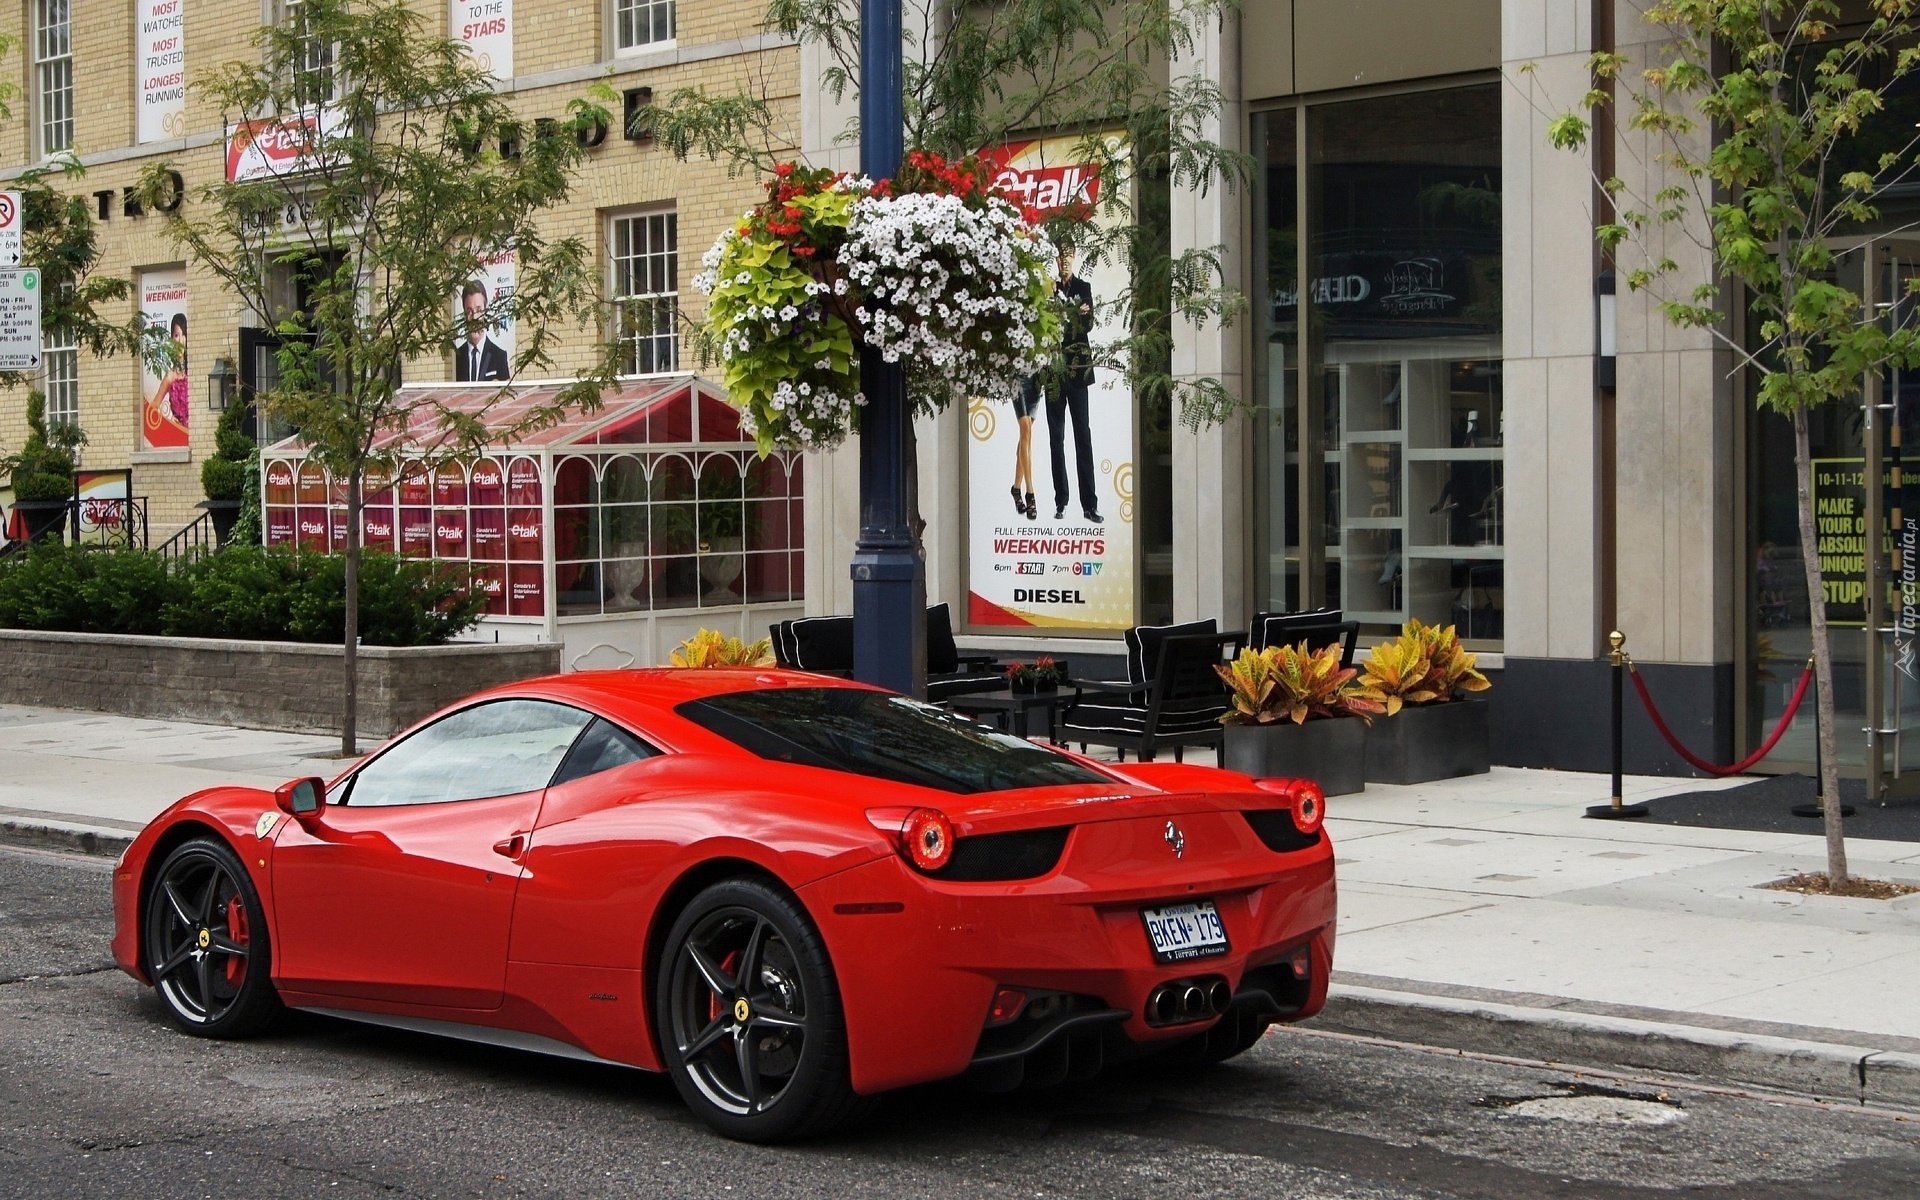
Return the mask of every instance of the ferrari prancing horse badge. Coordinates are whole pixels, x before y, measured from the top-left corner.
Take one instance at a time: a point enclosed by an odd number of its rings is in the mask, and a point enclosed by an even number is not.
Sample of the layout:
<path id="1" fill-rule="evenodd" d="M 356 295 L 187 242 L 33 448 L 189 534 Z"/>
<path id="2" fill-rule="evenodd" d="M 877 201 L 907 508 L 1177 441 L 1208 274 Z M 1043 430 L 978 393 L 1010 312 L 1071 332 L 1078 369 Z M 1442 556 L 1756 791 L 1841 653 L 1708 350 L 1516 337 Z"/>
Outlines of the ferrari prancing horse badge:
<path id="1" fill-rule="evenodd" d="M 255 830 L 257 838 L 264 839 L 270 834 L 278 822 L 279 814 L 273 811 L 262 812 L 256 823 Z"/>

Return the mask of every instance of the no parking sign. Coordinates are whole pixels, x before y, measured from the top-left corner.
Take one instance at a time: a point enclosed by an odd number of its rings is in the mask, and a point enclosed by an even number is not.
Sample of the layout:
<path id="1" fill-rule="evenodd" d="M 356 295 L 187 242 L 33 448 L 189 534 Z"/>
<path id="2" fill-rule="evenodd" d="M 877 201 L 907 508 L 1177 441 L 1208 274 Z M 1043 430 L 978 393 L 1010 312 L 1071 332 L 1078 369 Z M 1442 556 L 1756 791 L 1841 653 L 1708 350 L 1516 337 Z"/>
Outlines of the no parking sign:
<path id="1" fill-rule="evenodd" d="M 0 267 L 18 266 L 22 259 L 22 211 L 21 194 L 16 191 L 0 191 Z"/>

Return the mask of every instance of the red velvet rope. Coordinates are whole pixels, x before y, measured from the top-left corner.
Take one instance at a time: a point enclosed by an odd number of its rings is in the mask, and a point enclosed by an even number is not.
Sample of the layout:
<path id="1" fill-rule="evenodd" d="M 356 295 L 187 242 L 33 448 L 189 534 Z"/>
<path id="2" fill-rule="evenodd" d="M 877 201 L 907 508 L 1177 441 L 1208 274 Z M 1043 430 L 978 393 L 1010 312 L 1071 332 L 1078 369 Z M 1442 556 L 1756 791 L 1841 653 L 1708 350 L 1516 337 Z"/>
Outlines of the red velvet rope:
<path id="1" fill-rule="evenodd" d="M 1694 755 L 1674 735 L 1657 709 L 1647 687 L 1635 668 L 1629 667 L 1630 675 L 1655 727 L 1679 755 L 1696 768 L 1719 777 L 1742 773 L 1763 759 L 1771 752 L 1790 724 L 1806 692 L 1813 673 L 1813 667 L 1810 662 L 1803 671 L 1792 697 L 1772 734 L 1756 751 L 1736 764 L 1725 766 L 1713 764 Z"/>

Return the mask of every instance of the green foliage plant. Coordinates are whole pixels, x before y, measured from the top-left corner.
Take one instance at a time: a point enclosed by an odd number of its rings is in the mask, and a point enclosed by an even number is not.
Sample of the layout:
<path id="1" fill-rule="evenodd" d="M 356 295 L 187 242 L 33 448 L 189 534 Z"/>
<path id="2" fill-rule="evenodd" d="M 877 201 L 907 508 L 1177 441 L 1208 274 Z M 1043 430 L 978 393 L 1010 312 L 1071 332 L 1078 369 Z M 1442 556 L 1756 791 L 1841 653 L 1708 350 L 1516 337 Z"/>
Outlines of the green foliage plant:
<path id="1" fill-rule="evenodd" d="M 1367 695 L 1356 681 L 1357 668 L 1341 666 L 1342 648 L 1337 644 L 1311 651 L 1304 641 L 1297 645 L 1275 645 L 1262 650 L 1244 649 L 1232 663 L 1214 665 L 1232 698 L 1230 709 L 1220 720 L 1225 724 L 1267 724 L 1353 716 L 1370 722 L 1373 714 L 1383 711 L 1383 704 Z"/>
<path id="2" fill-rule="evenodd" d="M 343 556 L 235 545 L 182 566 L 153 551 L 47 544 L 0 562 L 0 627 L 95 633 L 120 633 L 278 641 L 338 642 L 345 626 Z M 440 644 L 474 626 L 486 603 L 461 571 L 438 563 L 368 552 L 358 581 L 366 644 L 400 646 Z"/>
<path id="3" fill-rule="evenodd" d="M 579 237 L 547 238 L 539 217 L 569 199 L 593 130 L 609 122 L 604 85 L 569 103 L 566 117 L 531 129 L 468 51 L 408 0 L 303 0 L 296 19 L 258 27 L 253 52 L 215 68 L 194 82 L 195 97 L 232 127 L 244 121 L 272 121 L 305 143 L 297 163 L 276 174 L 206 184 L 165 215 L 166 230 L 192 263 L 255 312 L 266 314 L 280 338 L 278 385 L 254 397 L 260 411 L 299 430 L 310 457 L 348 485 L 341 638 L 345 648 L 342 750 L 357 753 L 355 646 L 360 635 L 361 485 L 371 471 L 396 475 L 401 455 L 461 458 L 596 404 L 618 368 L 619 344 L 604 337 L 600 274 L 593 249 Z M 435 390 L 402 390 L 402 363 L 443 354 L 470 330 L 452 302 L 464 285 L 507 252 L 516 258 L 516 288 L 493 297 L 479 320 L 515 327 L 514 375 L 551 376 L 556 338 L 575 329 L 605 352 L 551 399 L 504 415 L 510 384 L 477 408 L 451 408 Z M 151 207 L 173 187 L 170 163 L 159 162 L 143 173 L 141 191 Z M 305 306 L 289 310 L 283 284 L 292 280 Z M 418 445 L 393 435 L 412 429 Z"/>
<path id="4" fill-rule="evenodd" d="M 64 422 L 51 425 L 45 420 L 45 395 L 36 389 L 29 392 L 27 408 L 28 436 L 21 450 L 5 460 L 16 501 L 47 502 L 70 500 L 74 493 L 75 452 L 86 440 L 84 433 L 76 426 Z"/>
<path id="5" fill-rule="evenodd" d="M 201 479 L 204 495 L 210 501 L 239 501 L 244 498 L 249 467 L 256 462 L 257 449 L 255 441 L 245 433 L 243 427 L 245 407 L 235 404 L 222 413 L 215 432 L 216 451 L 202 464 Z"/>
<path id="6" fill-rule="evenodd" d="M 1880 216 L 1876 198 L 1914 185 L 1920 137 L 1886 118 L 1889 100 L 1905 93 L 1920 59 L 1913 20 L 1920 0 L 1869 0 L 1844 6 L 1836 0 L 1655 0 L 1639 16 L 1666 40 L 1647 42 L 1648 60 L 1636 69 L 1621 52 L 1594 53 L 1590 61 L 1593 84 L 1578 110 L 1551 115 L 1547 138 L 1557 149 L 1582 151 L 1593 130 L 1592 112 L 1617 103 L 1625 116 L 1625 136 L 1653 150 L 1645 187 L 1635 189 L 1619 178 L 1596 180 L 1611 209 L 1596 226 L 1600 248 L 1619 263 L 1629 289 L 1648 292 L 1671 324 L 1707 333 L 1753 380 L 1756 403 L 1791 420 L 1794 435 L 1798 520 L 1810 607 L 1822 795 L 1839 795 L 1833 704 L 1833 663 L 1811 491 L 1810 413 L 1823 405 L 1860 394 L 1864 378 L 1890 367 L 1920 364 L 1920 335 L 1906 303 L 1889 319 L 1839 275 L 1835 239 L 1873 226 Z M 1844 888 L 1847 869 L 1840 805 L 1825 806 L 1828 875 Z M 1742 338 L 1729 315 L 1736 304 L 1746 310 L 1754 337 Z M 1908 281 L 1902 300 L 1920 293 L 1917 279 Z"/>

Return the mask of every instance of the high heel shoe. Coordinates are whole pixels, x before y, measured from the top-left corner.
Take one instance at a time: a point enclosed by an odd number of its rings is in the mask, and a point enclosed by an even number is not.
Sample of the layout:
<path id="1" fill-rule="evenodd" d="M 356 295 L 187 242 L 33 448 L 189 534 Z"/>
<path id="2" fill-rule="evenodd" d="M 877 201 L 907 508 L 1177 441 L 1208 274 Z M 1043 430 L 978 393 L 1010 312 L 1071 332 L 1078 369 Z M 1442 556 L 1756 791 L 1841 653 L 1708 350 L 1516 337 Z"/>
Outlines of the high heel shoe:
<path id="1" fill-rule="evenodd" d="M 1020 516 L 1027 516 L 1027 506 L 1022 503 L 1022 494 L 1019 487 L 1015 486 L 1010 489 L 1015 503 L 1016 514 Z"/>
<path id="2" fill-rule="evenodd" d="M 1036 497 L 1034 493 L 1026 492 L 1025 499 L 1024 515 L 1030 520 L 1038 520 Z"/>

